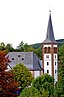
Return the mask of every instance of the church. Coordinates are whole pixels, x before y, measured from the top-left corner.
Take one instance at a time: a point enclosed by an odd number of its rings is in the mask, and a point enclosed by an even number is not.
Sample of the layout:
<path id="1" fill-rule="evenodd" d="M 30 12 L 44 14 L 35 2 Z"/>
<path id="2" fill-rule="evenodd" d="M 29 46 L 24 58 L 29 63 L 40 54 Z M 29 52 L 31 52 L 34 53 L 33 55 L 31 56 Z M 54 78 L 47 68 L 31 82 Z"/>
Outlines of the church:
<path id="1" fill-rule="evenodd" d="M 48 26 L 47 29 L 46 37 L 42 44 L 42 60 L 40 60 L 37 56 L 37 55 L 32 52 L 10 52 L 6 55 L 8 55 L 11 62 L 8 64 L 8 67 L 9 71 L 11 67 L 12 69 L 16 64 L 21 63 L 25 65 L 27 67 L 34 77 L 35 78 L 43 74 L 47 73 L 52 76 L 54 77 L 54 81 L 55 83 L 58 79 L 57 73 L 58 65 L 58 49 L 57 42 L 55 40 L 53 29 L 51 15 L 51 11 L 49 14 Z"/>
<path id="2" fill-rule="evenodd" d="M 57 76 L 58 62 L 58 49 L 57 42 L 55 40 L 53 29 L 51 17 L 51 12 L 49 15 L 49 18 L 47 30 L 46 38 L 43 42 L 42 53 L 43 61 L 43 65 L 42 65 L 44 70 L 44 74 L 47 73 L 52 76 L 54 77 L 56 83 L 57 79 L 58 80 Z"/>

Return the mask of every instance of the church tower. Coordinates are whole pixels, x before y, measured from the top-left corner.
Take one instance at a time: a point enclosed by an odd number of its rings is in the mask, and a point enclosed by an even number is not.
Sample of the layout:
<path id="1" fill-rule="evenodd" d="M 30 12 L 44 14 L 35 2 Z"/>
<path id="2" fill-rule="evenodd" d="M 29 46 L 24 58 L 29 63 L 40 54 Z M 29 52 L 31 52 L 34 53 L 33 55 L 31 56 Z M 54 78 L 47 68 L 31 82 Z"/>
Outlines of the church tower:
<path id="1" fill-rule="evenodd" d="M 57 42 L 55 40 L 53 29 L 51 17 L 51 11 L 49 14 L 49 18 L 47 30 L 46 38 L 43 42 L 42 53 L 43 60 L 43 64 L 44 74 L 47 73 L 52 76 L 53 76 L 55 80 L 53 81 L 56 82 L 58 78 L 57 79 L 57 75 L 58 61 L 58 51 Z"/>

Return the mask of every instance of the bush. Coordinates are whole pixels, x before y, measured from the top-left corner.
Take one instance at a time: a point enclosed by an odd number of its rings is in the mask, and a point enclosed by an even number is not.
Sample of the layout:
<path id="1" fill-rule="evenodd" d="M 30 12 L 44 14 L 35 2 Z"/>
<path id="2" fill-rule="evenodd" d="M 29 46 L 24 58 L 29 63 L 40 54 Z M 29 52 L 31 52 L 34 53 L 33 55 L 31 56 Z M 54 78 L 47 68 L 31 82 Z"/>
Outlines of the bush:
<path id="1" fill-rule="evenodd" d="M 25 88 L 22 92 L 19 97 L 42 97 L 36 88 L 32 87 L 28 88 Z"/>
<path id="2" fill-rule="evenodd" d="M 33 78 L 31 73 L 26 67 L 25 65 L 24 67 L 24 65 L 20 63 L 21 64 L 17 64 L 13 69 L 15 74 L 15 80 L 20 82 L 20 85 L 22 90 L 26 87 L 30 85 L 31 85 Z"/>

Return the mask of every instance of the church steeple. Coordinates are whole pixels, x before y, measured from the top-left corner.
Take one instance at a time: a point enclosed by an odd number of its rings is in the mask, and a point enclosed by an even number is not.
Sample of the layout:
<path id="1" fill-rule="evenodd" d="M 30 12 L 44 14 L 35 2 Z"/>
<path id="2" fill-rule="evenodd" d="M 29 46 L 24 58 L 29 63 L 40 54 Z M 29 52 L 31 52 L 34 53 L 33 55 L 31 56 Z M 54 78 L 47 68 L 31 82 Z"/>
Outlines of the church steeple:
<path id="1" fill-rule="evenodd" d="M 52 23 L 51 16 L 51 11 L 49 11 L 49 18 L 47 30 L 46 38 L 43 43 L 56 43 L 54 35 Z"/>
<path id="2" fill-rule="evenodd" d="M 43 43 L 42 48 L 42 53 L 43 61 L 43 65 L 42 65 L 44 70 L 44 74 L 47 73 L 52 76 L 53 76 L 55 80 L 54 81 L 55 84 L 58 79 L 57 75 L 57 71 L 58 67 L 57 69 L 58 65 L 58 51 L 57 42 L 55 40 L 53 29 L 51 17 L 51 11 L 49 14 L 49 18 L 47 30 L 46 38 Z"/>

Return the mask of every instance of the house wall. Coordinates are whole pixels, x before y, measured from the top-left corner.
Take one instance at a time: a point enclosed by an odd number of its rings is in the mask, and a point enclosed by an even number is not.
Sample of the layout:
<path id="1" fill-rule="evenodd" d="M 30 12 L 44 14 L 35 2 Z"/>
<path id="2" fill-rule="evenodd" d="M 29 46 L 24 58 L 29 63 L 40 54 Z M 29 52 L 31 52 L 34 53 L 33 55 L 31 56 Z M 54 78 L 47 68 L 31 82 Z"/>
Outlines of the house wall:
<path id="1" fill-rule="evenodd" d="M 36 78 L 39 76 L 41 76 L 41 71 L 30 71 L 33 77 Z"/>
<path id="2" fill-rule="evenodd" d="M 34 78 L 36 78 L 41 75 L 40 71 L 34 71 Z"/>

